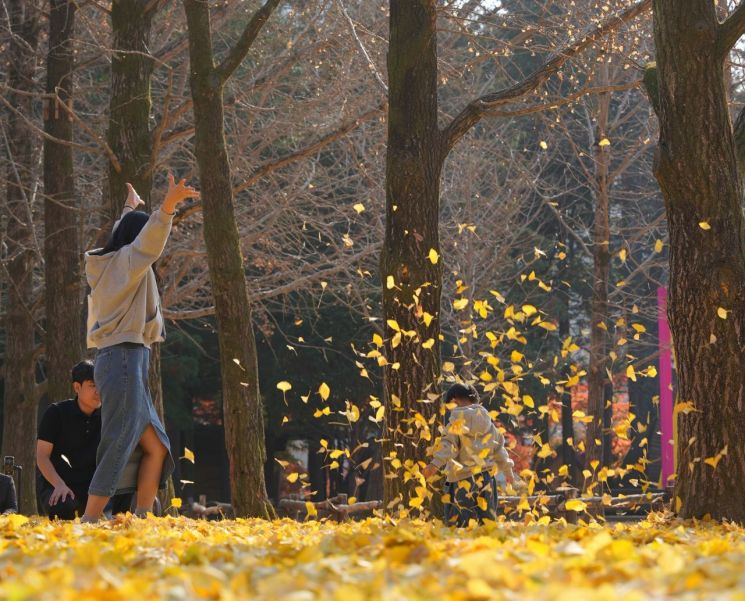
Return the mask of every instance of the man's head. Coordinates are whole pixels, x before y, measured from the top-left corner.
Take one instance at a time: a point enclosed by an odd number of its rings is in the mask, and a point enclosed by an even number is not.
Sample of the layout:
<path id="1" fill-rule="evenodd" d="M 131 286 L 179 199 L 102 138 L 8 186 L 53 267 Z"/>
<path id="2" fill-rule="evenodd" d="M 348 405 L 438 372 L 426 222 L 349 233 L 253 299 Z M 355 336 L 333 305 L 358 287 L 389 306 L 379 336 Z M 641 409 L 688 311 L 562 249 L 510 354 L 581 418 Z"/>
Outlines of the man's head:
<path id="1" fill-rule="evenodd" d="M 78 398 L 79 403 L 84 406 L 98 407 L 101 404 L 94 380 L 94 367 L 92 362 L 88 361 L 82 361 L 74 366 L 71 371 L 71 376 L 73 389 Z"/>
<path id="2" fill-rule="evenodd" d="M 478 393 L 475 387 L 469 384 L 453 384 L 446 394 L 446 403 L 454 402 L 459 405 L 466 405 L 479 403 L 480 401 Z"/>

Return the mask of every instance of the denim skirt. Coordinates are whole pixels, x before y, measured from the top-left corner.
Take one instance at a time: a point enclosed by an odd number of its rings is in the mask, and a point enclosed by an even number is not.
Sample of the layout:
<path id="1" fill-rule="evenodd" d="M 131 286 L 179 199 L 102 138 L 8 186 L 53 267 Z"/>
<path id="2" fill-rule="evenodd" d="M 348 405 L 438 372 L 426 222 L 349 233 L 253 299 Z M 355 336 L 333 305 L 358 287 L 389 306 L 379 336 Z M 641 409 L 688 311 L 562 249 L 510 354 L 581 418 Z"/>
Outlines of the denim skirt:
<path id="1" fill-rule="evenodd" d="M 148 426 L 152 425 L 158 437 L 168 451 L 161 470 L 160 487 L 164 487 L 175 466 L 170 450 L 169 440 L 152 400 L 148 383 L 150 349 L 140 344 L 124 343 L 97 350 L 94 367 L 94 380 L 101 399 L 101 438 L 97 452 L 96 470 L 89 488 L 89 494 L 108 497 L 118 494 L 132 492 L 137 489 L 137 479 L 142 451 L 138 443 Z"/>

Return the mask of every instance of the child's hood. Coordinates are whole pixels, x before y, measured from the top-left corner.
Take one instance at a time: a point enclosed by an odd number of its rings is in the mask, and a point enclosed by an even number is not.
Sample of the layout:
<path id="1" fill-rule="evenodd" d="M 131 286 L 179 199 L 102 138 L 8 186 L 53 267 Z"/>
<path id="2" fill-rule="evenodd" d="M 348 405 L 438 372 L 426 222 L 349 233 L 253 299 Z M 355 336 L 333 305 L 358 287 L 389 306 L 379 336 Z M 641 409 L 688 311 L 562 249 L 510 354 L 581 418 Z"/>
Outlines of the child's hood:
<path id="1" fill-rule="evenodd" d="M 490 416 L 487 410 L 481 404 L 473 404 L 454 408 L 451 413 L 451 423 L 462 421 L 464 428 L 463 433 L 472 436 L 481 436 L 489 432 L 493 424 Z"/>

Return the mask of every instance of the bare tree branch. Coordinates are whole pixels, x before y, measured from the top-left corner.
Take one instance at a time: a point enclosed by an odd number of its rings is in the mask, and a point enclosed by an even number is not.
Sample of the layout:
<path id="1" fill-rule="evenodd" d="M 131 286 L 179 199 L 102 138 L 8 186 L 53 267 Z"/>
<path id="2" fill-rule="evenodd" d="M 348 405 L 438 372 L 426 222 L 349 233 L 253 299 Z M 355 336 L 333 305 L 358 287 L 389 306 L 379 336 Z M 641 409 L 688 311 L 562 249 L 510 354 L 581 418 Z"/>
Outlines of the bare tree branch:
<path id="1" fill-rule="evenodd" d="M 499 106 L 513 102 L 532 92 L 560 69 L 569 59 L 646 11 L 651 7 L 652 0 L 642 0 L 617 14 L 609 18 L 602 24 L 568 46 L 558 51 L 538 69 L 521 81 L 497 92 L 483 96 L 469 103 L 451 122 L 444 130 L 442 138 L 443 144 L 442 151 L 446 155 L 460 139 L 477 123 L 492 110 Z"/>
<path id="2" fill-rule="evenodd" d="M 219 83 L 224 84 L 238 67 L 244 59 L 250 50 L 253 43 L 270 16 L 275 9 L 279 4 L 281 0 L 267 0 L 265 4 L 259 9 L 254 14 L 246 26 L 239 40 L 222 62 L 215 70 Z"/>
<path id="3" fill-rule="evenodd" d="M 737 42 L 745 33 L 745 0 L 741 0 L 740 4 L 737 7 L 718 28 L 717 47 L 719 54 L 723 57 L 727 55 Z"/>
<path id="4" fill-rule="evenodd" d="M 246 189 L 268 174 L 296 161 L 307 158 L 315 154 L 329 144 L 339 139 L 354 130 L 366 121 L 380 113 L 385 107 L 385 103 L 381 103 L 377 107 L 366 112 L 349 122 L 343 125 L 338 129 L 324 136 L 314 143 L 304 148 L 273 161 L 264 164 L 260 166 L 250 175 L 248 179 L 238 186 L 234 188 L 233 192 L 238 193 Z"/>

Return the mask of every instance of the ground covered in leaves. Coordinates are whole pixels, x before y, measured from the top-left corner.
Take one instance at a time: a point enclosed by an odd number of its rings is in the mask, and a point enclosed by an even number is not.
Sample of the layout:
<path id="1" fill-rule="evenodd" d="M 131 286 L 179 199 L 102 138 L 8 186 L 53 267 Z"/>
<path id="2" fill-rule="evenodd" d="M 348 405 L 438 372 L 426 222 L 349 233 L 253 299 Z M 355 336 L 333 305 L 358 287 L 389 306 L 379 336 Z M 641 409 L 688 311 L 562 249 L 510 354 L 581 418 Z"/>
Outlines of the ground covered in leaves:
<path id="1" fill-rule="evenodd" d="M 643 523 L 608 525 L 525 524 L 510 522 L 463 530 L 448 529 L 437 524 L 405 520 L 396 522 L 377 519 L 353 523 L 234 521 L 210 522 L 173 518 L 139 520 L 128 516 L 100 527 L 13 516 L 0 518 L 0 599 L 39 599 L 243 599 L 360 601 L 366 599 L 438 599 L 461 600 L 502 599 L 655 599 L 672 596 L 684 599 L 745 599 L 745 528 L 706 522 L 680 522 L 655 514 Z"/>

